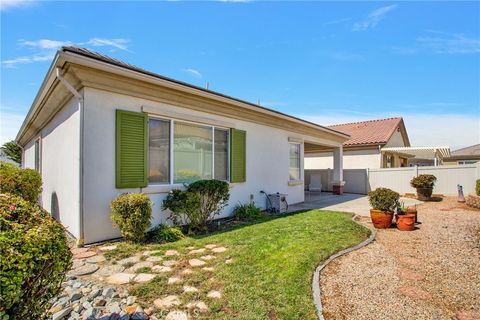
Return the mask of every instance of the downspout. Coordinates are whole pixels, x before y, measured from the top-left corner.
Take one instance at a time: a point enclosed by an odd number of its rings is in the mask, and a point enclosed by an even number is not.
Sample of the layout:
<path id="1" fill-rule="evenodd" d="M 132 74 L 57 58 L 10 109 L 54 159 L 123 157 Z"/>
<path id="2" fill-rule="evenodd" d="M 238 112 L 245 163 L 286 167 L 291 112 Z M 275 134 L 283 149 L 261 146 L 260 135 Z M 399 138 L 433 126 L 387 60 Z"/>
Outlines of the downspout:
<path id="1" fill-rule="evenodd" d="M 83 246 L 84 242 L 84 227 L 83 194 L 83 149 L 84 139 L 83 135 L 84 127 L 84 99 L 82 95 L 61 75 L 61 70 L 58 66 L 56 69 L 56 77 L 78 100 L 78 106 L 80 114 L 79 139 L 79 237 L 77 240 L 77 246 Z"/>

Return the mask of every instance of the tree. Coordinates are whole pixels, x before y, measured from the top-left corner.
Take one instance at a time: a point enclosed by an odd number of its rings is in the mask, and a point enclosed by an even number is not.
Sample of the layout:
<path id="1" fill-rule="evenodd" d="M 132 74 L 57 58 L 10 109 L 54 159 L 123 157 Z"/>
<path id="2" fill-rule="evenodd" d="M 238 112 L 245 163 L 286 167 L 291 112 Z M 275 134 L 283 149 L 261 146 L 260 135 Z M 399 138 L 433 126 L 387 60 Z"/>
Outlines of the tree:
<path id="1" fill-rule="evenodd" d="M 22 150 L 20 146 L 14 141 L 9 141 L 11 142 L 6 142 L 1 148 L 2 150 L 8 158 L 14 161 L 19 164 L 21 163 Z"/>

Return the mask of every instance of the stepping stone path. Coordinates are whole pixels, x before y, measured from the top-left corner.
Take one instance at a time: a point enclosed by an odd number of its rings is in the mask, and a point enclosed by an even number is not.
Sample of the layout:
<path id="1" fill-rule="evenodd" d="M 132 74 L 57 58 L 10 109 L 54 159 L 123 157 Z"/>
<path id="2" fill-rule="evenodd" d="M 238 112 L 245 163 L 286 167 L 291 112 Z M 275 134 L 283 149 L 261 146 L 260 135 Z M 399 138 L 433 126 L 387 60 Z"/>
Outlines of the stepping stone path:
<path id="1" fill-rule="evenodd" d="M 189 260 L 189 262 L 190 266 L 195 267 L 202 266 L 206 264 L 207 263 L 203 261 L 198 259 L 193 259 Z"/>
<path id="2" fill-rule="evenodd" d="M 199 249 L 193 250 L 188 253 L 190 254 L 197 254 L 205 252 L 206 250 L 205 248 L 201 248 Z"/>
<path id="3" fill-rule="evenodd" d="M 222 247 L 216 247 L 212 249 L 211 248 L 212 252 L 217 253 L 222 253 L 228 250 L 226 249 L 228 248 Z"/>
<path id="4" fill-rule="evenodd" d="M 110 276 L 106 279 L 106 282 L 112 284 L 121 285 L 129 283 L 133 281 L 136 275 L 137 274 L 131 273 L 126 273 L 120 272 L 122 273 L 117 273 Z"/>
<path id="5" fill-rule="evenodd" d="M 134 273 L 139 269 L 144 268 L 149 268 L 153 267 L 153 262 L 146 261 L 142 261 L 135 264 L 126 270 L 125 272 L 129 272 Z"/>
<path id="6" fill-rule="evenodd" d="M 99 269 L 99 266 L 95 264 L 85 264 L 81 266 L 71 270 L 68 274 L 72 276 L 79 276 L 88 275 L 93 273 Z"/>
<path id="7" fill-rule="evenodd" d="M 431 300 L 432 297 L 430 293 L 418 287 L 410 286 L 404 286 L 399 288 L 400 293 L 408 297 L 415 299 L 415 298 L 423 300 Z"/>
<path id="8" fill-rule="evenodd" d="M 140 258 L 136 256 L 131 256 L 133 257 L 130 257 L 117 261 L 117 263 L 122 265 L 126 264 L 130 264 L 132 263 L 134 264 L 139 262 L 140 260 Z"/>
<path id="9" fill-rule="evenodd" d="M 106 258 L 102 255 L 97 255 L 86 259 L 85 261 L 89 263 L 101 263 L 106 261 Z"/>
<path id="10" fill-rule="evenodd" d="M 216 258 L 215 256 L 211 255 L 208 255 L 200 257 L 200 259 L 205 260 L 211 260 Z"/>
<path id="11" fill-rule="evenodd" d="M 193 270 L 186 268 L 188 269 L 184 269 L 181 273 L 183 275 L 189 275 L 193 273 Z"/>
<path id="12" fill-rule="evenodd" d="M 166 320 L 188 320 L 188 316 L 185 312 L 181 311 L 172 311 L 168 313 L 165 319 Z"/>
<path id="13" fill-rule="evenodd" d="M 175 295 L 170 295 L 163 298 L 156 299 L 154 302 L 155 307 L 162 310 L 167 310 L 174 306 L 179 306 L 181 303 L 180 299 Z"/>
<path id="14" fill-rule="evenodd" d="M 174 256 L 179 255 L 179 252 L 175 250 L 167 250 L 164 255 L 167 256 Z"/>
<path id="15" fill-rule="evenodd" d="M 89 248 L 79 247 L 77 248 L 72 248 L 71 251 L 73 255 L 75 255 L 85 252 L 89 250 Z"/>
<path id="16" fill-rule="evenodd" d="M 88 258 L 96 255 L 97 253 L 93 251 L 85 251 L 73 255 L 73 258 L 74 260 Z"/>
<path id="17" fill-rule="evenodd" d="M 169 283 L 169 285 L 177 283 L 182 281 L 183 280 L 179 277 L 170 277 L 167 282 L 168 285 Z"/>
<path id="18" fill-rule="evenodd" d="M 146 273 L 139 273 L 134 279 L 135 282 L 140 283 L 147 282 L 153 279 L 157 275 Z"/>
<path id="19" fill-rule="evenodd" d="M 117 245 L 110 245 L 108 246 L 103 246 L 99 248 L 102 251 L 111 251 L 117 249 Z"/>
<path id="20" fill-rule="evenodd" d="M 213 272 L 214 270 L 214 268 L 212 267 L 203 267 L 202 270 L 209 272 Z"/>
<path id="21" fill-rule="evenodd" d="M 217 245 L 215 244 L 209 244 L 204 246 L 206 247 L 204 248 L 211 249 L 217 247 Z"/>
<path id="22" fill-rule="evenodd" d="M 183 289 L 184 292 L 187 293 L 195 293 L 199 291 L 197 288 L 190 286 L 184 286 Z"/>
<path id="23" fill-rule="evenodd" d="M 146 261 L 152 262 L 156 263 L 154 262 L 159 262 L 163 260 L 163 258 L 159 256 L 151 256 L 147 258 L 146 257 Z"/>
<path id="24" fill-rule="evenodd" d="M 113 274 L 122 272 L 126 269 L 121 265 L 117 264 L 115 265 L 110 265 L 103 267 L 96 272 L 95 275 L 103 277 L 107 277 Z"/>
<path id="25" fill-rule="evenodd" d="M 153 272 L 162 273 L 171 272 L 172 270 L 172 268 L 167 266 L 161 266 L 157 265 L 153 267 L 152 266 L 152 270 Z"/>
<path id="26" fill-rule="evenodd" d="M 201 301 L 194 301 L 189 303 L 185 306 L 189 309 L 197 309 L 200 313 L 208 312 L 209 310 L 208 306 L 203 302 Z"/>
<path id="27" fill-rule="evenodd" d="M 220 299 L 222 295 L 221 294 L 219 291 L 211 290 L 213 291 L 208 292 L 207 297 L 209 298 L 216 299 Z"/>
<path id="28" fill-rule="evenodd" d="M 179 262 L 175 260 L 166 260 L 168 261 L 164 261 L 163 264 L 165 266 L 170 267 L 174 266 Z"/>
<path id="29" fill-rule="evenodd" d="M 72 267 L 72 269 L 76 269 L 84 265 L 86 263 L 82 260 L 73 260 Z"/>

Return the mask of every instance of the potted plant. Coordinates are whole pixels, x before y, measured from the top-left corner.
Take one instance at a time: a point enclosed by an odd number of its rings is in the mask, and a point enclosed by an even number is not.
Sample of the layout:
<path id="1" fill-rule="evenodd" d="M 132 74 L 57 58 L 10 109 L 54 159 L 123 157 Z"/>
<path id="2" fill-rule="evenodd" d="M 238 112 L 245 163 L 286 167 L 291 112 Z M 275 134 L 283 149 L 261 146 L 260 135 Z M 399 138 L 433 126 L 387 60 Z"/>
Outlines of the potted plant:
<path id="1" fill-rule="evenodd" d="M 417 193 L 417 198 L 422 201 L 426 201 L 430 200 L 433 190 L 434 185 L 436 181 L 436 177 L 433 175 L 427 174 L 423 174 L 413 178 L 410 182 L 411 186 L 416 189 Z"/>
<path id="2" fill-rule="evenodd" d="M 375 228 L 380 229 L 389 228 L 392 222 L 395 208 L 399 207 L 399 194 L 391 189 L 385 188 L 378 188 L 368 193 L 368 199 L 371 206 L 370 213 L 372 222 Z"/>
<path id="3" fill-rule="evenodd" d="M 402 202 L 402 205 L 398 207 L 397 211 L 396 220 L 396 225 L 398 230 L 405 231 L 413 231 L 415 227 L 415 220 L 416 216 L 415 214 L 408 211 L 408 208 L 405 208 L 404 204 Z"/>

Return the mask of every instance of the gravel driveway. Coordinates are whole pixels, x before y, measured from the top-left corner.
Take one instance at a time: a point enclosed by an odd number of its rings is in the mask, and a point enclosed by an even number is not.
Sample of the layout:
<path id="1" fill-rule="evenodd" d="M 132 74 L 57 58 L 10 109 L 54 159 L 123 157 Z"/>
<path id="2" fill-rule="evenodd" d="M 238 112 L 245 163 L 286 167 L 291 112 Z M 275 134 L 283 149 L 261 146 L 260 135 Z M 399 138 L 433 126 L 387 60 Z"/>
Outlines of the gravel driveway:
<path id="1" fill-rule="evenodd" d="M 402 232 L 395 229 L 379 230 L 375 241 L 366 247 L 335 260 L 322 272 L 320 280 L 325 319 L 480 319 L 480 211 L 471 209 L 462 204 L 457 204 L 455 197 L 446 197 L 440 202 L 424 203 L 418 207 L 419 219 L 422 223 L 418 225 L 418 229 L 412 232 Z M 369 218 L 362 218 L 361 222 L 372 226 Z"/>

